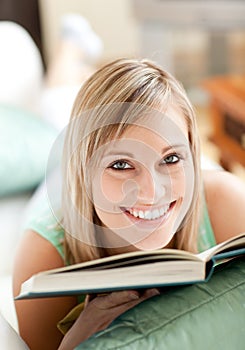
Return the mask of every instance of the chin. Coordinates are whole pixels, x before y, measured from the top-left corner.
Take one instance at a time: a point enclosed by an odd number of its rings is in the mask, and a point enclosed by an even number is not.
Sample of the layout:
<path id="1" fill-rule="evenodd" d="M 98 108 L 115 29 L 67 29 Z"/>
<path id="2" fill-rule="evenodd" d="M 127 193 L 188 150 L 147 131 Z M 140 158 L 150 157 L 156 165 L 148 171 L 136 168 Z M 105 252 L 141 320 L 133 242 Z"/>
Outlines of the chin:
<path id="1" fill-rule="evenodd" d="M 171 241 L 173 236 L 171 236 L 167 239 L 163 240 L 154 240 L 150 238 L 150 237 L 136 243 L 134 245 L 138 250 L 147 251 L 152 250 L 156 250 L 160 249 L 167 248 Z"/>

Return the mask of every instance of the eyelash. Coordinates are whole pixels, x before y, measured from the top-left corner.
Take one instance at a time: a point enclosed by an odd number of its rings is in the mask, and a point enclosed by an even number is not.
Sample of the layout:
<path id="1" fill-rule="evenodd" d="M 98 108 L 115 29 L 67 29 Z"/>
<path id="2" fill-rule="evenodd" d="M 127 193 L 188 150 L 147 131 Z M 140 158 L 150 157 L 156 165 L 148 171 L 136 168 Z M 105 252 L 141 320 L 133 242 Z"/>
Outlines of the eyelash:
<path id="1" fill-rule="evenodd" d="M 121 159 L 119 160 L 118 160 L 111 164 L 109 167 L 110 168 L 117 171 L 128 170 L 132 169 L 133 167 L 130 165 L 129 164 L 126 160 Z M 129 167 L 121 169 L 114 167 L 116 165 L 120 163 L 124 163 L 128 165 Z"/>
<path id="2" fill-rule="evenodd" d="M 110 165 L 109 168 L 110 168 L 117 171 L 122 171 L 129 170 L 133 169 L 133 165 L 132 167 L 127 161 L 123 159 L 119 159 Z M 171 154 L 165 157 L 163 161 L 161 161 L 160 165 L 169 165 L 169 166 L 173 165 L 177 163 L 182 159 L 183 159 L 180 155 L 173 153 L 175 154 Z M 128 166 L 125 168 L 120 168 L 114 167 L 120 163 L 123 163 Z M 167 159 L 171 158 L 175 158 L 173 157 L 177 158 L 176 160 L 168 162 Z"/>
<path id="3" fill-rule="evenodd" d="M 177 163 L 182 159 L 183 159 L 181 156 L 175 153 L 173 154 L 169 154 L 171 155 L 166 156 L 162 162 L 165 166 L 165 164 L 168 165 L 173 165 Z M 165 161 L 169 158 L 172 158 L 175 157 L 177 158 L 177 160 L 169 162 L 167 162 Z"/>

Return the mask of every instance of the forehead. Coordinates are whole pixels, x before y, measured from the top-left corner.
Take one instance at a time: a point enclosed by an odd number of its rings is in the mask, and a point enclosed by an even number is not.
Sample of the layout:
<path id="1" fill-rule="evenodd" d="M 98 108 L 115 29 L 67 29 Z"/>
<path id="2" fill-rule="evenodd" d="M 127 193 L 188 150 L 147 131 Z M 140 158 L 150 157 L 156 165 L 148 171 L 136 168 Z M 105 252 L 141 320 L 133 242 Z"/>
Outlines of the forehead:
<path id="1" fill-rule="evenodd" d="M 148 143 L 149 144 L 158 142 L 159 144 L 164 143 L 169 145 L 181 143 L 188 144 L 188 128 L 186 120 L 184 116 L 181 111 L 174 107 L 168 107 L 168 109 L 163 113 L 160 112 L 154 113 L 143 118 L 138 120 L 129 126 L 123 133 L 121 139 L 132 139 Z"/>

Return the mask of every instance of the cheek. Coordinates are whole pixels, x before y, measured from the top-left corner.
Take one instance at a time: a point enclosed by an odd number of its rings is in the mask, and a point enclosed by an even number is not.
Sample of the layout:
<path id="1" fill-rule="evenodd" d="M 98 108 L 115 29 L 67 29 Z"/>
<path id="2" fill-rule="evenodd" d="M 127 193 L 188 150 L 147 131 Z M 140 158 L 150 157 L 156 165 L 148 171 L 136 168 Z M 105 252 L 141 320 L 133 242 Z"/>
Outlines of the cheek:
<path id="1" fill-rule="evenodd" d="M 123 185 L 123 181 L 118 179 L 114 179 L 114 178 L 109 176 L 106 174 L 104 174 L 101 179 L 101 193 L 105 200 L 115 204 L 121 202 L 123 199 L 125 195 L 124 196 Z"/>
<path id="2" fill-rule="evenodd" d="M 116 212 L 118 213 L 111 211 L 106 211 L 97 207 L 95 209 L 98 216 L 101 221 L 105 227 L 109 227 L 111 231 L 112 230 L 124 229 L 126 228 L 130 225 L 129 224 L 122 213 L 123 212 Z"/>
<path id="3" fill-rule="evenodd" d="M 105 172 L 100 174 L 95 174 L 93 178 L 92 192 L 93 198 L 93 203 L 96 208 L 103 211 L 107 212 L 111 212 L 119 203 L 123 201 L 124 196 L 123 187 L 123 181 L 119 180 L 107 175 Z"/>
<path id="4" fill-rule="evenodd" d="M 176 198 L 179 197 L 184 197 L 186 193 L 187 183 L 187 179 L 183 170 L 182 171 L 177 173 L 173 175 L 171 175 L 171 187 L 172 197 Z"/>

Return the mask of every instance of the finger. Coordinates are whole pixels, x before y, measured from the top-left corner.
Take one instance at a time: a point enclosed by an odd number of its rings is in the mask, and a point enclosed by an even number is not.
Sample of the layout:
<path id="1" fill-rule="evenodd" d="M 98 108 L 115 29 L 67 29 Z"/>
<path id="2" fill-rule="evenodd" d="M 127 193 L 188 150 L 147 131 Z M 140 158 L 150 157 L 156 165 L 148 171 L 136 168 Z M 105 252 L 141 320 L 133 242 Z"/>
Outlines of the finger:
<path id="1" fill-rule="evenodd" d="M 97 294 L 95 293 L 91 294 L 87 294 L 85 298 L 84 306 L 86 307 L 88 304 L 90 302 L 97 297 L 105 296 L 109 294 L 108 292 L 106 293 L 101 293 Z"/>
<path id="2" fill-rule="evenodd" d="M 90 302 L 96 297 L 96 294 L 87 294 L 85 298 L 84 304 L 84 308 L 85 306 L 86 308 L 89 303 Z"/>
<path id="3" fill-rule="evenodd" d="M 152 289 L 146 289 L 142 295 L 141 295 L 140 299 L 146 300 L 147 299 L 157 295 L 160 295 L 160 293 L 159 289 L 155 288 L 150 288 Z"/>
<path id="4" fill-rule="evenodd" d="M 114 318 L 134 307 L 144 301 L 154 296 L 156 296 L 160 294 L 160 291 L 156 288 L 151 288 L 153 289 L 148 289 L 144 291 L 144 292 L 141 296 L 136 299 L 132 299 L 125 303 L 120 305 L 114 306 L 115 307 L 108 309 L 114 314 Z"/>
<path id="5" fill-rule="evenodd" d="M 152 289 L 148 289 L 144 290 L 142 294 L 138 296 L 140 297 L 139 298 L 130 300 L 126 303 L 122 305 L 121 304 L 122 308 L 124 305 L 129 309 L 146 300 L 150 298 L 155 296 L 160 295 L 160 291 L 156 288 L 150 288 Z M 119 306 L 120 308 L 120 305 Z"/>
<path id="6" fill-rule="evenodd" d="M 131 301 L 135 301 L 139 300 L 140 297 L 138 292 L 134 290 L 123 290 L 125 291 L 121 291 L 113 292 L 107 295 L 103 296 L 99 296 L 93 300 L 93 302 L 98 308 L 103 309 L 107 309 L 114 308 L 118 306 L 122 305 Z"/>

